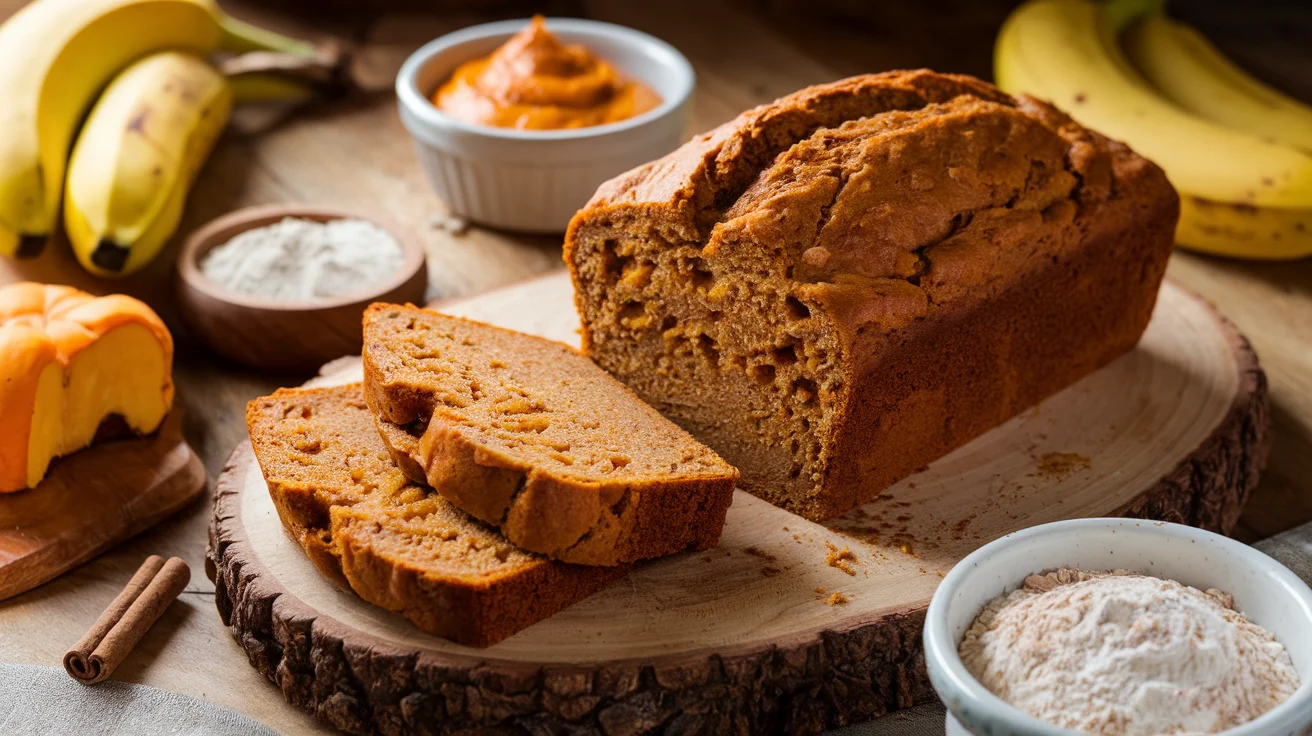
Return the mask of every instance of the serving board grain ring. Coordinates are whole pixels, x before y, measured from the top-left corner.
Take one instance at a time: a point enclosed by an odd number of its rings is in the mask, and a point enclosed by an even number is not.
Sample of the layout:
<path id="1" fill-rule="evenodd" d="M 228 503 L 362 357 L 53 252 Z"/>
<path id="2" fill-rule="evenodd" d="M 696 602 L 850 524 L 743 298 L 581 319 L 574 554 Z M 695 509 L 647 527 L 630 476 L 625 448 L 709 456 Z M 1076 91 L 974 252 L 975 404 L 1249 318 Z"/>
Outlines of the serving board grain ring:
<path id="1" fill-rule="evenodd" d="M 219 482 L 209 555 L 220 613 L 258 670 L 279 685 L 290 702 L 349 732 L 365 733 L 406 728 L 438 732 L 492 726 L 599 729 L 609 734 L 642 732 L 809 731 L 854 722 L 931 699 L 919 641 L 925 608 L 943 573 L 968 552 L 999 536 L 1035 524 L 1068 518 L 1121 515 L 1170 520 L 1229 531 L 1266 460 L 1266 380 L 1247 341 L 1205 302 L 1168 282 L 1143 341 L 1132 353 L 899 484 L 872 503 L 821 526 L 738 492 L 718 549 L 640 564 L 625 580 L 487 650 L 466 648 L 421 633 L 403 620 L 332 586 L 282 530 L 249 446 L 238 447 Z M 557 274 L 438 308 L 578 344 L 568 277 Z M 319 383 L 358 381 L 358 361 L 338 363 Z M 828 545 L 851 550 L 850 572 L 827 564 Z"/>

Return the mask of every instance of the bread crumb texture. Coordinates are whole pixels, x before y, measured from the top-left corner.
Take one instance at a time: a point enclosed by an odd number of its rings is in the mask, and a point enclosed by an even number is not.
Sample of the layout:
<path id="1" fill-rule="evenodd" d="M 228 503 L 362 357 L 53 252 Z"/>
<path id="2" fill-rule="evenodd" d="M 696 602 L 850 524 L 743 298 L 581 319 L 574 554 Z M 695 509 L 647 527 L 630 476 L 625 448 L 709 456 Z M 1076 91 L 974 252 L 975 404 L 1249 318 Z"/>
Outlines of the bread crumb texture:
<path id="1" fill-rule="evenodd" d="M 827 565 L 837 569 L 851 576 L 855 576 L 856 572 L 853 566 L 857 561 L 855 554 L 850 550 L 849 546 L 845 545 L 840 549 L 830 542 L 826 542 L 827 551 L 825 559 Z"/>

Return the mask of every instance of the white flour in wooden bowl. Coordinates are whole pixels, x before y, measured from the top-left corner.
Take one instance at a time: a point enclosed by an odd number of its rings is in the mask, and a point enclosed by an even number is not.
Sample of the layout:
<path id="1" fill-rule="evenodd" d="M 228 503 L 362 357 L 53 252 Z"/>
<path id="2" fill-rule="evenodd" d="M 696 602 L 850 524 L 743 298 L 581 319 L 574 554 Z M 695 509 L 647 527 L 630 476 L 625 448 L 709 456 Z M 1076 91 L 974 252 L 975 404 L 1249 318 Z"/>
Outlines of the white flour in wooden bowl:
<path id="1" fill-rule="evenodd" d="M 204 277 L 230 291 L 262 298 L 288 302 L 314 302 L 355 294 L 379 285 L 399 269 L 404 261 L 404 248 L 389 232 L 369 221 L 352 218 L 331 220 L 323 223 L 299 218 L 287 217 L 273 224 L 245 231 L 210 250 L 197 264 Z"/>
<path id="2" fill-rule="evenodd" d="M 1171 581 L 1119 571 L 1094 573 L 1064 569 L 1028 578 L 1022 588 L 990 601 L 966 633 L 958 650 L 968 670 L 993 693 L 1020 710 L 1059 726 L 1093 734 L 1126 735 L 1214 733 L 1246 723 L 1291 697 L 1300 681 L 1286 650 L 1270 633 L 1235 610 L 1230 596 L 1215 590 L 1202 591 Z"/>

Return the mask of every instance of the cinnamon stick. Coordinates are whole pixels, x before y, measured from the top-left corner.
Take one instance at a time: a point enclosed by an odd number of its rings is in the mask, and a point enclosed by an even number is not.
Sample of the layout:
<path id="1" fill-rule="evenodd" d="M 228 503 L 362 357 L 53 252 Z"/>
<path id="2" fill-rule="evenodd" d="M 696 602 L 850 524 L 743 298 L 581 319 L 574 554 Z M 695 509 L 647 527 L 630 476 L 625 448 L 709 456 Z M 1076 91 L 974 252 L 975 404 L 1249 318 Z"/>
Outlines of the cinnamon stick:
<path id="1" fill-rule="evenodd" d="M 65 655 L 63 661 L 66 670 L 75 679 L 84 684 L 95 684 L 108 678 L 168 606 L 182 591 L 190 580 L 190 569 L 182 559 L 175 557 L 166 561 L 157 554 L 146 559 L 121 593 L 115 598 L 89 630 Z"/>

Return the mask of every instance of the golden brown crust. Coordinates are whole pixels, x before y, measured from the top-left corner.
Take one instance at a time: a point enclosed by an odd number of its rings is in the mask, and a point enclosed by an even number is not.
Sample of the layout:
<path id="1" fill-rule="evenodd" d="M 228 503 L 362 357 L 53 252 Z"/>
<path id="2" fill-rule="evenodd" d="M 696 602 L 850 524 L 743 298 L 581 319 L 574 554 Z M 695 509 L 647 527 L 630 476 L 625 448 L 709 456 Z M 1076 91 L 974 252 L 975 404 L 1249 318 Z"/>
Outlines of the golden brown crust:
<path id="1" fill-rule="evenodd" d="M 1146 326 L 1171 246 L 1179 201 L 1158 168 L 1038 100 L 1012 98 L 976 79 L 920 71 L 868 75 L 810 88 L 747 112 L 662 159 L 608 182 L 571 223 L 565 247 L 589 356 L 740 469 L 743 488 L 812 519 L 838 514 L 1130 349 Z"/>
<path id="2" fill-rule="evenodd" d="M 467 513 L 496 526 L 516 545 L 563 561 L 587 565 L 612 565 L 714 546 L 721 531 L 737 475 L 731 466 L 664 418 L 580 354 L 558 343 L 411 307 L 375 303 L 365 312 L 365 394 L 383 437 L 401 465 Z"/>
<path id="3" fill-rule="evenodd" d="M 252 442 L 281 521 L 322 573 L 369 602 L 404 615 L 424 631 L 471 646 L 488 646 L 584 598 L 627 572 L 625 567 L 601 568 L 561 564 L 517 549 L 495 531 L 470 518 L 427 489 L 410 482 L 394 464 L 375 428 L 359 384 L 323 389 L 285 389 L 250 403 L 246 417 Z"/>

